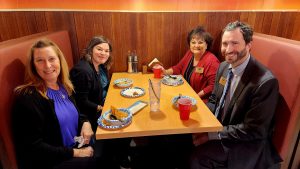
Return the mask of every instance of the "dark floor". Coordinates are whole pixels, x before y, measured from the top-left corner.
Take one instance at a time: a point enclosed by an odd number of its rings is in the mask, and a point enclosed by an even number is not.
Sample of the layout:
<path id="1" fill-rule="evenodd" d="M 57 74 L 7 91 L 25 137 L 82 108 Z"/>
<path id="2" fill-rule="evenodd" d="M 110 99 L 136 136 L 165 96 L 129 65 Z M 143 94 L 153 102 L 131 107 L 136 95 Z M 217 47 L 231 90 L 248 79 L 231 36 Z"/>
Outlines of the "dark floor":
<path id="1" fill-rule="evenodd" d="M 135 147 L 131 147 L 129 152 L 131 159 L 131 168 L 134 169 L 154 169 L 152 168 L 159 169 L 176 169 L 174 168 L 183 169 L 188 169 L 188 161 L 190 152 L 192 148 L 190 137 L 189 135 L 172 135 L 168 136 L 163 136 L 147 137 L 147 143 L 141 145 L 139 144 Z"/>

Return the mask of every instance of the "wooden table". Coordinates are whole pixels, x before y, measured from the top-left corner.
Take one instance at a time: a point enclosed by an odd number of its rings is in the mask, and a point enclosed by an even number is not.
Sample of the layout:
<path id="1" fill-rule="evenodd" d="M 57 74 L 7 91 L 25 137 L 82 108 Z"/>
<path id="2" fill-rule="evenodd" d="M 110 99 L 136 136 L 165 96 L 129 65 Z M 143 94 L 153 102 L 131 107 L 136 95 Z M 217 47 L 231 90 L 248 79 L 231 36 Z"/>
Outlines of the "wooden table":
<path id="1" fill-rule="evenodd" d="M 179 86 L 169 86 L 162 84 L 161 87 L 161 93 L 160 112 L 150 112 L 150 107 L 149 105 L 135 115 L 133 117 L 132 123 L 128 126 L 122 129 L 114 130 L 109 130 L 98 127 L 96 134 L 96 139 L 106 139 L 113 138 L 134 137 L 143 136 L 164 135 L 173 134 L 190 133 L 207 132 L 220 131 L 223 127 L 203 102 L 186 81 L 184 81 L 184 84 Z M 148 78 L 153 79 L 153 74 L 131 73 L 114 73 L 111 80 L 103 111 L 104 112 L 108 111 L 112 105 L 118 108 L 126 108 L 139 100 L 149 102 Z M 197 100 L 197 105 L 192 109 L 189 120 L 185 121 L 180 120 L 178 109 L 171 103 L 172 98 L 179 95 L 179 93 L 193 97 Z M 122 89 L 118 88 L 113 85 L 113 81 L 120 78 L 129 78 L 133 80 L 133 86 L 145 89 L 145 95 L 137 98 L 125 98 L 119 94 Z"/>

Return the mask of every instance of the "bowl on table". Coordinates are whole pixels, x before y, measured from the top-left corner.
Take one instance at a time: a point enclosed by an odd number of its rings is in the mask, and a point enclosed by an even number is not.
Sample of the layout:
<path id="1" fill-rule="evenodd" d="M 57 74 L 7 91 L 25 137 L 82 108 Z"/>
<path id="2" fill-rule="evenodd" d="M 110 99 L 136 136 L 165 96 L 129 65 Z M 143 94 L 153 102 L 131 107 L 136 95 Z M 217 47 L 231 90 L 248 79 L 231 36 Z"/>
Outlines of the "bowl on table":
<path id="1" fill-rule="evenodd" d="M 165 75 L 162 80 L 162 83 L 169 86 L 178 86 L 183 84 L 184 82 L 181 75 Z"/>
<path id="2" fill-rule="evenodd" d="M 177 103 L 180 98 L 187 98 L 191 100 L 192 102 L 192 106 L 195 106 L 197 103 L 196 99 L 192 98 L 194 97 L 187 96 L 183 96 L 185 95 L 179 96 L 180 95 L 173 97 L 172 100 L 172 104 L 176 107 L 178 107 L 178 103 Z"/>
<path id="3" fill-rule="evenodd" d="M 129 87 L 133 84 L 133 80 L 128 78 L 122 78 L 118 79 L 114 81 L 114 85 L 120 88 L 125 88 Z"/>
<path id="4" fill-rule="evenodd" d="M 116 126 L 120 126 L 129 123 L 132 119 L 132 114 L 128 109 L 122 108 L 118 108 L 120 109 L 111 109 L 107 111 L 102 114 L 103 122 L 105 125 Z M 115 112 L 112 112 L 113 111 Z"/>

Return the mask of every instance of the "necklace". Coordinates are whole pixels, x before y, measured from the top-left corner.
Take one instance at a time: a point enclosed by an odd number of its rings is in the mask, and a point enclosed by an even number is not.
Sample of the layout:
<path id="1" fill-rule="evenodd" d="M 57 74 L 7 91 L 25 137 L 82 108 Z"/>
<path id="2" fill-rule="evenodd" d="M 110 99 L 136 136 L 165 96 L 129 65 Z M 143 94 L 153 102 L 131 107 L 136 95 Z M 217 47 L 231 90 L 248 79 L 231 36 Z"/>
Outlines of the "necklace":
<path id="1" fill-rule="evenodd" d="M 63 94 L 59 89 L 58 92 L 62 99 L 65 99 L 66 98 L 65 94 Z"/>
<path id="2" fill-rule="evenodd" d="M 60 92 L 62 98 L 65 99 L 67 97 L 65 95 Z"/>
<path id="3" fill-rule="evenodd" d="M 65 99 L 68 97 L 67 91 L 62 87 L 61 88 L 59 85 L 58 90 L 56 90 L 57 88 L 55 89 L 48 87 L 47 94 L 48 97 L 52 99 L 56 98 L 60 98 Z"/>

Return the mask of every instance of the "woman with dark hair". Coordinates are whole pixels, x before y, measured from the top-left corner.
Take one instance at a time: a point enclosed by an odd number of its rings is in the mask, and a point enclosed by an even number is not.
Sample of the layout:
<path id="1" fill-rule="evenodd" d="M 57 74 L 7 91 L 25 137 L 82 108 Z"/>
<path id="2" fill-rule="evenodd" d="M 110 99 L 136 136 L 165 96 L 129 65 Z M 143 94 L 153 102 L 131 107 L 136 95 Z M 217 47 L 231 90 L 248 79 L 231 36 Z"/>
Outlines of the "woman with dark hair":
<path id="1" fill-rule="evenodd" d="M 112 47 L 110 43 L 105 37 L 101 36 L 96 36 L 92 38 L 84 52 L 83 56 L 78 64 L 73 67 L 70 72 L 70 77 L 75 87 L 75 91 L 74 93 L 76 101 L 81 112 L 87 115 L 92 125 L 93 131 L 96 132 L 97 126 L 97 120 L 101 113 L 102 107 L 104 103 L 108 88 L 109 84 L 109 78 L 108 71 L 112 64 L 112 58 L 111 54 L 112 50 Z"/>
<path id="2" fill-rule="evenodd" d="M 215 80 L 215 76 L 220 63 L 214 54 L 208 51 L 212 44 L 213 40 L 210 34 L 205 31 L 203 27 L 199 26 L 189 32 L 187 39 L 190 48 L 183 57 L 178 64 L 166 70 L 162 66 L 158 64 L 154 65 L 155 68 L 161 68 L 164 75 L 170 75 L 174 74 L 176 75 L 181 74 L 190 85 L 204 102 L 207 102 L 210 95 L 213 89 L 214 84 Z M 190 152 L 193 148 L 192 135 L 190 134 L 176 134 L 178 135 L 157 136 L 149 138 L 150 150 L 151 157 L 153 158 L 151 164 L 149 161 L 149 165 L 154 164 L 149 168 L 178 168 L 182 169 L 184 168 L 188 168 L 188 160 Z M 160 153 L 156 152 L 160 151 Z"/>
<path id="3" fill-rule="evenodd" d="M 88 169 L 97 168 L 95 159 L 93 158 L 94 150 L 89 144 L 93 136 L 93 132 L 90 124 L 86 117 L 79 113 L 74 100 L 71 95 L 73 91 L 73 86 L 68 77 L 69 75 L 68 66 L 63 54 L 56 44 L 49 40 L 40 40 L 33 44 L 29 53 L 25 76 L 25 83 L 15 89 L 16 99 L 13 107 L 12 118 L 12 125 L 17 157 L 18 169 L 69 169 L 84 168 Z M 76 144 L 74 136 L 82 136 L 85 145 L 84 148 L 75 148 Z"/>
<path id="4" fill-rule="evenodd" d="M 210 34 L 202 27 L 198 26 L 189 33 L 187 39 L 190 48 L 183 57 L 178 64 L 166 70 L 161 66 L 156 65 L 161 68 L 164 74 L 169 75 L 176 74 L 181 74 L 204 102 L 207 102 L 210 95 L 213 89 L 214 84 L 215 80 L 215 76 L 220 63 L 216 56 L 213 53 L 209 52 L 210 48 L 212 44 L 213 40 Z"/>
<path id="5" fill-rule="evenodd" d="M 70 74 L 71 79 L 75 87 L 74 95 L 80 111 L 87 115 L 92 125 L 93 131 L 96 132 L 98 126 L 97 121 L 101 114 L 103 104 L 104 104 L 109 85 L 109 79 L 110 79 L 108 71 L 112 64 L 112 58 L 111 54 L 112 50 L 112 46 L 108 39 L 103 36 L 94 36 L 90 41 L 86 49 L 82 58 L 77 65 L 76 65 L 71 69 Z M 112 168 L 121 166 L 124 168 L 128 168 L 129 162 L 128 155 L 130 139 L 125 138 L 123 139 L 99 140 L 96 141 L 96 147 L 95 153 L 97 157 L 105 159 L 102 166 L 105 168 Z"/>

